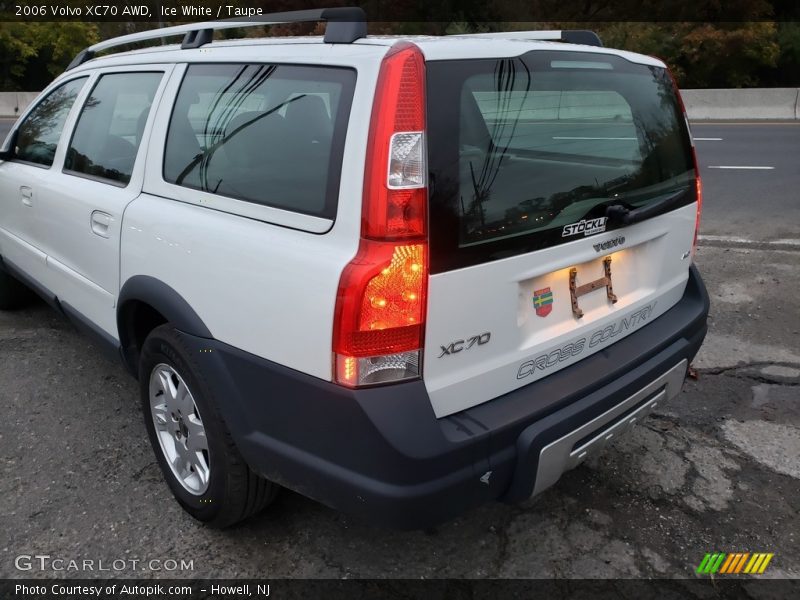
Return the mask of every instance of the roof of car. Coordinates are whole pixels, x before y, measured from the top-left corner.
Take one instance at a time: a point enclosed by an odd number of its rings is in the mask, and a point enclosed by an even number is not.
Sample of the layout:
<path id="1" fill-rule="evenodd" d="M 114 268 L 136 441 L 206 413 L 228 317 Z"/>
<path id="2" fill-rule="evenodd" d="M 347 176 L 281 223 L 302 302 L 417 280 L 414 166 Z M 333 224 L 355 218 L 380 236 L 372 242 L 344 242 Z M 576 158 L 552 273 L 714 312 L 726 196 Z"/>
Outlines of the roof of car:
<path id="1" fill-rule="evenodd" d="M 195 62 L 217 58 L 254 60 L 252 50 L 259 47 L 272 47 L 283 60 L 293 55 L 304 62 L 317 57 L 316 63 L 327 63 L 326 58 L 351 54 L 363 55 L 371 50 L 379 55 L 384 54 L 386 49 L 400 41 L 408 41 L 417 45 L 428 60 L 448 60 L 476 58 L 504 58 L 517 56 L 533 50 L 573 51 L 600 54 L 616 55 L 636 63 L 661 67 L 665 66 L 663 62 L 653 57 L 626 51 L 603 47 L 509 37 L 484 37 L 480 35 L 436 36 L 371 35 L 348 44 L 325 44 L 321 36 L 275 37 L 246 38 L 233 40 L 218 40 L 199 48 L 182 49 L 180 44 L 161 45 L 101 56 L 83 64 L 81 69 L 128 64 Z M 325 47 L 325 55 L 320 51 L 321 47 Z M 277 52 L 282 45 L 284 52 Z"/>
<path id="2" fill-rule="evenodd" d="M 78 53 L 68 67 L 68 72 L 94 60 L 98 53 L 132 44 L 160 41 L 179 36 L 183 38 L 180 46 L 163 46 L 116 56 L 94 64 L 118 65 L 121 57 L 135 64 L 152 64 L 154 59 L 164 63 L 194 62 L 199 54 L 206 60 L 259 60 L 292 59 L 285 52 L 287 47 L 304 56 L 293 58 L 325 64 L 342 64 L 342 57 L 350 53 L 364 59 L 363 48 L 389 47 L 400 40 L 408 40 L 419 46 L 427 60 L 442 60 L 484 58 L 511 58 L 536 49 L 544 49 L 617 55 L 636 63 L 663 66 L 660 60 L 642 55 L 604 48 L 598 35 L 594 31 L 569 29 L 495 32 L 439 36 L 368 36 L 367 13 L 357 6 L 290 11 L 176 25 L 128 34 L 98 42 Z M 248 38 L 236 41 L 214 41 L 214 32 L 301 22 L 325 22 L 325 34 L 320 37 L 278 37 Z M 271 57 L 252 56 L 254 48 L 271 47 Z"/>

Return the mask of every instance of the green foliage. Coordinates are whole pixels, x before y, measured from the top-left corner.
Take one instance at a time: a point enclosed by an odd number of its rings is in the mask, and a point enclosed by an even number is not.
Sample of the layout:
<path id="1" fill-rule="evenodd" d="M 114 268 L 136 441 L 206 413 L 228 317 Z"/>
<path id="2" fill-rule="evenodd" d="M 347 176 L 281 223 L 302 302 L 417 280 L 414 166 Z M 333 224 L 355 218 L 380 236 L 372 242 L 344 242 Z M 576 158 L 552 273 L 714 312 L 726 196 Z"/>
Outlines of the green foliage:
<path id="1" fill-rule="evenodd" d="M 36 89 L 42 85 L 31 87 L 30 80 L 41 80 L 43 74 L 35 72 L 44 68 L 47 75 L 44 79 L 51 79 L 63 71 L 72 58 L 82 49 L 98 40 L 98 29 L 96 24 L 81 22 L 60 22 L 0 22 L 0 89 L 7 91 Z"/>
<path id="2" fill-rule="evenodd" d="M 777 33 L 778 43 L 780 51 L 776 67 L 775 80 L 780 85 L 795 86 L 800 85 L 800 22 L 789 22 L 779 24 Z"/>
<path id="3" fill-rule="evenodd" d="M 483 33 L 489 31 L 489 24 L 478 23 L 473 25 L 464 21 L 456 21 L 448 24 L 444 33 L 447 35 L 454 35 L 476 33 Z"/>
<path id="4" fill-rule="evenodd" d="M 682 78 L 684 87 L 745 87 L 759 85 L 759 70 L 776 66 L 779 50 L 777 42 L 775 24 L 768 22 L 738 23 L 726 28 L 723 24 L 698 24 L 693 26 L 682 39 L 681 54 L 677 60 L 683 71 Z"/>
<path id="5" fill-rule="evenodd" d="M 29 41 L 28 36 L 19 35 L 23 28 L 20 24 L 3 22 L 0 25 L 0 54 L 4 67 L 5 72 L 12 77 L 19 78 L 24 75 L 27 60 L 37 55 L 38 49 Z M 3 89 L 14 89 L 8 87 L 5 81 L 3 83 Z"/>
<path id="6" fill-rule="evenodd" d="M 787 19 L 797 0 L 677 0 L 667 3 L 650 0 L 587 0 L 577 3 L 554 0 L 448 0 L 437 3 L 415 0 L 331 0 L 330 4 L 362 4 L 376 16 L 369 24 L 370 33 L 403 35 L 468 33 L 475 32 L 542 29 L 593 29 L 599 33 L 605 45 L 659 57 L 669 65 L 682 87 L 800 86 L 800 23 L 791 21 L 775 22 L 768 19 Z M 39 90 L 61 72 L 79 51 L 98 40 L 152 28 L 155 23 L 91 22 L 68 21 L 54 22 L 7 22 L 0 22 L 0 90 Z M 250 29 L 245 35 L 286 35 L 321 34 L 323 25 L 303 24 Z M 655 22 L 625 22 L 626 14 L 640 14 L 645 11 Z M 179 4 L 179 0 L 142 0 L 154 8 L 160 3 Z M 543 14 L 551 15 L 552 22 L 534 22 Z M 242 35 L 241 31 L 228 30 L 219 37 Z M 406 15 L 406 21 L 387 21 L 396 14 Z M 733 22 L 720 22 L 720 18 L 730 18 Z M 61 0 L 67 4 L 77 0 Z"/>
<path id="7" fill-rule="evenodd" d="M 765 70 L 776 66 L 781 50 L 778 41 L 777 28 L 774 22 L 762 21 L 758 22 L 717 23 L 632 23 L 610 24 L 600 28 L 601 37 L 608 46 L 656 56 L 668 64 L 682 87 L 701 87 L 719 88 L 755 86 L 762 83 L 760 75 Z"/>
<path id="8" fill-rule="evenodd" d="M 666 61 L 682 88 L 719 88 L 779 85 L 800 86 L 800 23 L 775 23 L 770 21 L 704 22 L 507 22 L 476 24 L 457 21 L 448 25 L 446 33 L 466 33 L 490 30 L 495 31 L 557 29 L 591 29 L 597 31 L 606 46 L 654 56 Z"/>

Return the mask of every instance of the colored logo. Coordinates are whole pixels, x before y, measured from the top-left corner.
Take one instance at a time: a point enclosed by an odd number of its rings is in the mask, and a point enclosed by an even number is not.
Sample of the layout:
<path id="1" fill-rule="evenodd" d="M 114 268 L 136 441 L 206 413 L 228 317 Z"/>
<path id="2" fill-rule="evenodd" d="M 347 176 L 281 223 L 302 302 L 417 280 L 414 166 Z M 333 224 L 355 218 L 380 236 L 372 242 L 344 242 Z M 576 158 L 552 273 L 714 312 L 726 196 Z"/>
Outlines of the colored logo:
<path id="1" fill-rule="evenodd" d="M 553 295 L 552 290 L 548 287 L 540 290 L 534 290 L 533 303 L 536 314 L 541 317 L 546 317 L 552 311 Z"/>
<path id="2" fill-rule="evenodd" d="M 741 573 L 748 574 L 763 574 L 774 555 L 773 553 L 748 553 L 706 553 L 704 558 L 696 570 L 697 574 L 737 574 Z"/>

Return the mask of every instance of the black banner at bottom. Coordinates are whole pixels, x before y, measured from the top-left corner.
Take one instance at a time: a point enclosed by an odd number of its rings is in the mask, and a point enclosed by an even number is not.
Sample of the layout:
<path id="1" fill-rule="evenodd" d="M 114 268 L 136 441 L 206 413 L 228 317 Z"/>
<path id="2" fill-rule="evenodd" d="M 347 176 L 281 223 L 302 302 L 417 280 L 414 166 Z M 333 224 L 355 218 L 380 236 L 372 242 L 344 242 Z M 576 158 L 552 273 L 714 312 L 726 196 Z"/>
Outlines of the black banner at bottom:
<path id="1" fill-rule="evenodd" d="M 626 598 L 667 600 L 689 598 L 800 598 L 800 580 L 748 579 L 718 578 L 639 580 L 421 580 L 292 580 L 288 579 L 240 580 L 180 579 L 163 580 L 133 579 L 0 579 L 0 600 L 46 599 L 51 600 L 122 600 L 245 599 L 274 598 L 278 599 L 323 598 L 327 600 L 351 600 L 381 598 L 441 598 L 450 600 L 494 598 L 513 599 L 545 598 L 579 600 L 601 598 Z"/>

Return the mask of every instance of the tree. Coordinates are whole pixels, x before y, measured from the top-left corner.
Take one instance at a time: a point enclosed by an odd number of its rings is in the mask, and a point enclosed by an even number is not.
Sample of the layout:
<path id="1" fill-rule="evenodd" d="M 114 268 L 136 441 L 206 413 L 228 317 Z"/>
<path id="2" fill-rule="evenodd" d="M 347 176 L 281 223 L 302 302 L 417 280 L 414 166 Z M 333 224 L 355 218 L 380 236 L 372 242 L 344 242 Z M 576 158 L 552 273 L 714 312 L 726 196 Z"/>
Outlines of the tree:
<path id="1" fill-rule="evenodd" d="M 757 86 L 760 82 L 760 72 L 776 66 L 780 51 L 775 23 L 767 21 L 752 22 L 718 23 L 638 23 L 634 22 L 602 25 L 598 28 L 605 43 L 610 46 L 656 56 L 668 64 L 682 88 L 719 88 Z"/>
<path id="2" fill-rule="evenodd" d="M 39 89 L 62 71 L 78 52 L 98 40 L 98 24 L 74 21 L 62 21 L 60 22 L 0 22 L 0 89 L 7 91 Z"/>
<path id="3" fill-rule="evenodd" d="M 794 87 L 800 85 L 800 22 L 786 22 L 778 24 L 778 32 L 777 34 L 780 51 L 775 71 L 772 77 L 774 84 L 790 86 Z"/>

